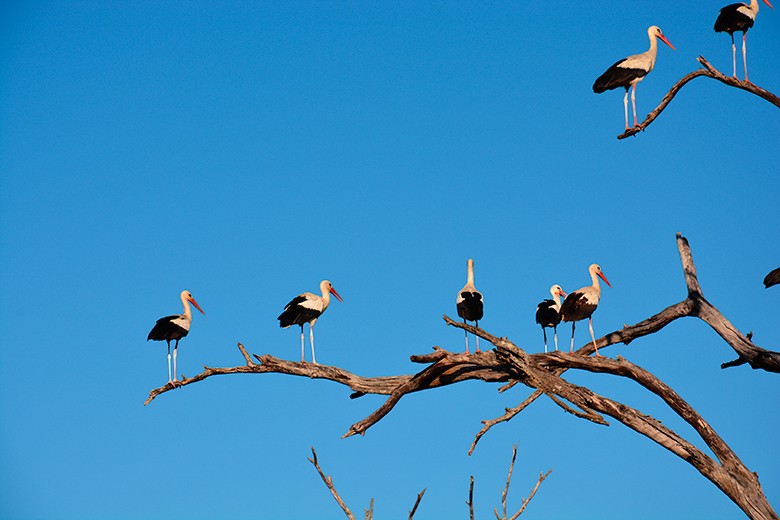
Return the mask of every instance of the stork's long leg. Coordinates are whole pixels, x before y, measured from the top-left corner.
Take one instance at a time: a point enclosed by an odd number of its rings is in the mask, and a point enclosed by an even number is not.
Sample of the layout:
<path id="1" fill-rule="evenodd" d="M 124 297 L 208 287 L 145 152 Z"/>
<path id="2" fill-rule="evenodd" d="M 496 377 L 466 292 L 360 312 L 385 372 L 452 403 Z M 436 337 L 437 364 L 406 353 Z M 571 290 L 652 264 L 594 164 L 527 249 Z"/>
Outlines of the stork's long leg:
<path id="1" fill-rule="evenodd" d="M 742 51 L 744 67 L 745 75 L 745 82 L 749 81 L 748 78 L 748 71 L 746 59 L 746 32 L 743 32 L 743 44 Z M 735 76 L 736 78 L 736 74 L 735 72 Z"/>
<path id="2" fill-rule="evenodd" d="M 625 122 L 625 126 L 626 130 L 629 130 L 628 120 L 628 97 L 629 93 L 627 87 L 626 92 L 624 98 L 624 106 Z"/>
<path id="3" fill-rule="evenodd" d="M 546 334 L 546 330 L 544 326 L 542 326 L 544 341 L 544 345 L 545 353 L 549 352 L 548 351 L 547 340 Z"/>
<path id="4" fill-rule="evenodd" d="M 468 332 L 464 330 L 465 336 L 465 345 L 466 351 L 465 349 L 466 354 L 469 354 L 469 347 L 468 336 Z M 465 317 L 464 319 L 464 324 L 467 324 Z"/>
<path id="5" fill-rule="evenodd" d="M 174 347 L 173 356 L 173 381 L 176 382 L 177 380 L 177 356 L 178 344 L 179 340 L 177 339 Z"/>
<path id="6" fill-rule="evenodd" d="M 573 353 L 574 342 L 575 328 L 575 323 L 577 322 L 572 321 L 572 333 L 570 349 L 570 353 Z"/>
<path id="7" fill-rule="evenodd" d="M 736 47 L 733 32 L 731 33 L 732 45 L 733 69 L 733 76 L 736 80 L 737 79 L 736 70 Z"/>
<path id="8" fill-rule="evenodd" d="M 634 121 L 634 127 L 638 126 L 636 109 L 636 105 L 635 101 L 636 95 L 637 83 L 634 83 L 633 85 L 631 97 L 633 113 Z"/>
<path id="9" fill-rule="evenodd" d="M 314 323 L 310 323 L 310 341 L 312 353 L 312 360 L 313 364 L 317 364 L 315 355 L 314 336 Z"/>
<path id="10" fill-rule="evenodd" d="M 479 342 L 479 338 L 476 334 L 475 336 L 475 341 L 476 345 L 475 352 L 476 353 L 482 352 L 480 351 Z M 475 323 L 477 328 L 479 327 L 478 320 L 476 320 Z"/>
<path id="11" fill-rule="evenodd" d="M 558 351 L 557 329 L 557 324 L 553 326 L 554 330 L 554 336 L 555 350 Z"/>
<path id="12" fill-rule="evenodd" d="M 168 350 L 167 358 L 168 364 L 168 370 L 169 378 L 168 382 L 170 383 L 172 382 L 171 371 L 171 356 L 170 341 L 168 338 L 167 342 Z"/>
<path id="13" fill-rule="evenodd" d="M 592 336 L 593 345 L 595 349 L 596 356 L 600 357 L 604 357 L 602 356 L 601 356 L 596 345 L 594 333 L 592 325 L 592 317 L 590 317 L 589 320 L 589 327 L 591 338 Z"/>
<path id="14" fill-rule="evenodd" d="M 304 337 L 305 339 L 304 330 L 304 325 L 302 324 L 300 325 L 301 329 L 301 363 L 305 362 L 304 349 Z"/>

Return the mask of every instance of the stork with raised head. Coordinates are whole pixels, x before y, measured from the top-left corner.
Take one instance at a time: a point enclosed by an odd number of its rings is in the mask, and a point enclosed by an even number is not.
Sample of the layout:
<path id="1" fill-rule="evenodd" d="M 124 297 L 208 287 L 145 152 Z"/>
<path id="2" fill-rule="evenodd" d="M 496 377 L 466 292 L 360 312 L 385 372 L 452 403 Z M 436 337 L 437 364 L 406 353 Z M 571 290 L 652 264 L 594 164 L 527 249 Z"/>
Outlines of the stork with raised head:
<path id="1" fill-rule="evenodd" d="M 598 305 L 600 298 L 600 291 L 599 278 L 601 278 L 607 285 L 611 287 L 611 285 L 603 274 L 599 265 L 592 263 L 589 267 L 589 271 L 592 281 L 592 285 L 581 288 L 569 294 L 562 303 L 560 311 L 561 317 L 563 321 L 572 323 L 572 336 L 571 340 L 570 353 L 573 353 L 574 344 L 575 322 L 588 318 L 590 333 L 597 356 L 600 356 L 596 345 L 592 322 L 592 315 Z"/>
<path id="2" fill-rule="evenodd" d="M 554 338 L 555 350 L 558 351 L 557 326 L 561 321 L 560 311 L 561 307 L 561 297 L 566 297 L 566 294 L 560 286 L 556 284 L 550 287 L 550 293 L 554 299 L 546 299 L 539 303 L 536 310 L 536 323 L 540 325 L 543 331 L 545 354 L 548 350 L 546 332 L 546 328 L 551 327 L 554 329 Z"/>
<path id="3" fill-rule="evenodd" d="M 167 316 L 159 319 L 148 335 L 147 340 L 166 341 L 168 348 L 168 364 L 169 384 L 177 381 L 176 371 L 177 355 L 178 344 L 180 339 L 188 335 L 190 329 L 192 318 L 190 303 L 196 307 L 203 314 L 205 314 L 188 290 L 184 290 L 180 294 L 181 301 L 183 306 L 184 314 Z M 171 355 L 170 342 L 175 341 L 173 353 L 173 379 L 171 376 Z"/>
<path id="4" fill-rule="evenodd" d="M 734 32 L 741 31 L 743 35 L 742 50 L 745 78 L 745 82 L 749 81 L 746 57 L 746 36 L 747 32 L 754 24 L 759 8 L 758 0 L 751 0 L 750 4 L 740 3 L 736 3 L 725 6 L 721 9 L 714 25 L 714 32 L 726 32 L 731 36 L 732 42 L 733 72 L 733 77 L 737 79 L 736 68 L 736 47 L 734 39 Z M 766 5 L 772 8 L 771 3 L 767 0 L 763 0 Z"/>
<path id="5" fill-rule="evenodd" d="M 479 326 L 478 322 L 483 316 L 483 295 L 475 288 L 474 281 L 474 263 L 473 259 L 468 259 L 467 264 L 467 284 L 457 293 L 456 302 L 457 313 L 459 317 L 463 318 L 464 322 L 470 321 L 474 321 L 477 327 Z M 466 353 L 469 354 L 468 336 L 468 332 L 465 332 Z M 478 337 L 475 336 L 476 346 L 476 352 L 480 352 Z"/>
<path id="6" fill-rule="evenodd" d="M 647 31 L 650 42 L 650 47 L 646 52 L 629 56 L 615 63 L 596 79 L 592 88 L 594 93 L 600 93 L 621 87 L 625 88 L 624 104 L 625 122 L 626 130 L 629 130 L 628 107 L 628 99 L 629 89 L 632 88 L 631 97 L 634 120 L 634 127 L 638 126 L 635 101 L 637 84 L 654 69 L 657 53 L 657 38 L 661 40 L 674 50 L 674 46 L 666 38 L 658 26 L 650 26 Z"/>
<path id="7" fill-rule="evenodd" d="M 293 325 L 300 325 L 301 331 L 301 362 L 305 362 L 304 349 L 304 324 L 309 323 L 310 329 L 310 342 L 312 354 L 312 363 L 317 364 L 315 355 L 314 338 L 314 325 L 317 320 L 327 308 L 330 303 L 330 295 L 333 294 L 340 302 L 344 302 L 342 298 L 333 287 L 330 281 L 324 279 L 320 284 L 321 296 L 308 292 L 303 293 L 297 296 L 286 305 L 283 312 L 278 317 L 279 323 L 281 328 L 287 328 Z"/>

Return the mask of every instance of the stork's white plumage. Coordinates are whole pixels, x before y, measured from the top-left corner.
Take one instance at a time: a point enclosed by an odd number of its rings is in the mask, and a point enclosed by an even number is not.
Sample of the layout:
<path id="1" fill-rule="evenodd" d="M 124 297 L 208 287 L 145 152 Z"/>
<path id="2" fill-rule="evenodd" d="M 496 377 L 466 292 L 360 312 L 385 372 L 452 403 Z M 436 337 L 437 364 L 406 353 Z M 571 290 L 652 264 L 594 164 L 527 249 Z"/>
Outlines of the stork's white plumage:
<path id="1" fill-rule="evenodd" d="M 344 302 L 342 298 L 333 287 L 330 281 L 324 279 L 320 284 L 321 296 L 308 292 L 302 293 L 289 302 L 285 307 L 284 311 L 277 317 L 280 323 L 280 327 L 287 328 L 296 324 L 301 326 L 301 362 L 305 362 L 304 353 L 304 324 L 309 322 L 310 328 L 310 342 L 312 353 L 312 362 L 317 365 L 315 354 L 313 325 L 330 304 L 330 294 L 333 294 L 340 302 Z"/>
<path id="2" fill-rule="evenodd" d="M 573 353 L 574 342 L 575 322 L 587 318 L 589 319 L 589 328 L 593 343 L 597 356 L 600 356 L 595 340 L 592 323 L 592 315 L 599 303 L 600 299 L 600 287 L 598 278 L 600 278 L 611 287 L 611 285 L 603 274 L 599 265 L 592 263 L 589 267 L 589 271 L 592 281 L 592 285 L 581 288 L 569 294 L 565 299 L 561 307 L 560 313 L 563 321 L 572 323 L 572 336 L 571 340 L 570 353 Z"/>
<path id="3" fill-rule="evenodd" d="M 660 39 L 670 47 L 675 49 L 663 34 L 660 28 L 656 26 L 650 26 L 647 32 L 650 42 L 650 48 L 646 52 L 629 56 L 615 63 L 604 72 L 594 83 L 592 88 L 595 93 L 600 93 L 621 87 L 625 88 L 624 105 L 626 131 L 629 129 L 628 118 L 628 96 L 629 88 L 632 89 L 631 97 L 634 120 L 634 126 L 638 126 L 635 100 L 637 83 L 653 70 L 657 54 L 657 39 Z"/>
<path id="4" fill-rule="evenodd" d="M 554 328 L 554 338 L 555 350 L 558 351 L 557 326 L 561 321 L 560 311 L 561 307 L 561 296 L 566 297 L 566 294 L 560 286 L 556 284 L 550 287 L 550 292 L 553 298 L 552 300 L 547 299 L 539 303 L 536 310 L 536 323 L 541 325 L 543 331 L 545 352 L 548 352 L 546 333 L 546 328 L 550 327 Z"/>
<path id="5" fill-rule="evenodd" d="M 180 339 L 188 335 L 192 319 L 190 303 L 196 307 L 201 313 L 205 314 L 193 297 L 189 291 L 185 290 L 180 293 L 184 314 L 167 316 L 159 319 L 148 335 L 147 340 L 166 341 L 168 348 L 168 367 L 169 383 L 177 381 L 176 371 L 178 343 Z M 171 378 L 171 356 L 170 341 L 174 340 L 175 344 L 173 354 L 173 378 Z"/>
<path id="6" fill-rule="evenodd" d="M 753 27 L 759 8 L 759 4 L 757 0 L 751 0 L 750 4 L 738 3 L 731 4 L 726 6 L 721 9 L 714 25 L 714 32 L 726 32 L 731 36 L 732 42 L 733 72 L 733 77 L 737 79 L 736 68 L 736 47 L 734 39 L 734 32 L 741 31 L 743 34 L 743 40 L 742 51 L 745 77 L 745 81 L 748 81 L 748 72 L 746 58 L 746 35 L 748 30 Z M 771 3 L 767 0 L 763 0 L 771 9 L 772 7 Z"/>
<path id="7" fill-rule="evenodd" d="M 457 313 L 459 317 L 463 318 L 464 322 L 470 321 L 474 321 L 477 327 L 479 326 L 478 322 L 483 316 L 483 295 L 475 288 L 474 281 L 474 263 L 473 259 L 468 259 L 467 264 L 467 284 L 457 293 L 456 302 Z M 468 337 L 468 331 L 465 335 L 466 349 L 466 353 L 469 354 Z M 478 337 L 475 336 L 476 346 L 476 352 L 480 352 Z"/>

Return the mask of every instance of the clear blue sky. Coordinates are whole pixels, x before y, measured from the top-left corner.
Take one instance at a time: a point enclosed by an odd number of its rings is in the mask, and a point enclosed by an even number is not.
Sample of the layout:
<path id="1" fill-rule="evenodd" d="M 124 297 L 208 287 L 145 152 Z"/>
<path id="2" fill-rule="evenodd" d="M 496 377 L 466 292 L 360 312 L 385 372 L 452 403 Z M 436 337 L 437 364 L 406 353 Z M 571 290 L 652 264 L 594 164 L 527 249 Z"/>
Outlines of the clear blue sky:
<path id="1" fill-rule="evenodd" d="M 405 518 L 421 488 L 428 489 L 416 518 L 465 518 L 469 475 L 475 475 L 478 518 L 488 518 L 499 501 L 513 443 L 520 446 L 509 508 L 526 496 L 540 471 L 555 468 L 523 518 L 743 518 L 739 509 L 691 467 L 615 422 L 609 428 L 585 423 L 544 399 L 484 438 L 471 458 L 466 453 L 482 419 L 493 418 L 528 395 L 524 387 L 499 395 L 496 385 L 473 383 L 410 396 L 364 437 L 341 440 L 341 434 L 384 402 L 380 396 L 349 400 L 349 390 L 333 383 L 273 375 L 215 377 L 143 404 L 149 390 L 167 381 L 165 345 L 144 340 L 157 317 L 180 312 L 179 291 L 189 288 L 204 309 L 180 347 L 179 372 L 192 377 L 202 367 L 242 364 L 237 340 L 253 352 L 298 359 L 298 332 L 278 329 L 276 317 L 289 299 L 329 278 L 346 301 L 334 302 L 317 325 L 317 359 L 367 376 L 413 373 L 409 355 L 429 352 L 433 345 L 462 350 L 462 332 L 443 325 L 441 314 L 455 315 L 455 293 L 465 282 L 466 258 L 476 260 L 476 284 L 486 297 L 485 328 L 535 353 L 543 347 L 532 313 L 553 282 L 570 291 L 588 283 L 587 265 L 599 261 L 610 282 L 594 320 L 599 335 L 645 318 L 686 296 L 674 238 L 678 230 L 690 238 L 705 295 L 762 347 L 780 349 L 777 325 L 779 288 L 763 289 L 762 276 L 780 264 L 778 220 L 780 111 L 762 99 L 702 77 L 689 84 L 645 133 L 622 142 L 622 91 L 593 95 L 591 82 L 618 58 L 647 49 L 646 27 L 657 23 L 678 50 L 661 47 L 656 68 L 637 89 L 640 118 L 654 107 L 675 80 L 696 68 L 699 53 L 727 74 L 731 67 L 730 40 L 711 30 L 721 2 L 603 4 L 500 2 L 372 3 L 348 2 L 10 2 L 0 7 L 0 517 L 10 519 L 339 518 L 342 514 L 306 458 L 312 445 L 346 501 L 359 516 L 373 495 L 378 518 Z M 607 349 L 653 371 L 693 404 L 760 478 L 767 496 L 780 509 L 779 377 L 744 367 L 719 370 L 734 354 L 707 325 L 682 319 L 653 337 Z M 780 13 L 763 5 L 749 39 L 750 78 L 770 91 L 780 92 Z M 654 399 L 614 378 L 573 373 L 568 377 L 661 418 L 686 437 L 693 433 Z"/>

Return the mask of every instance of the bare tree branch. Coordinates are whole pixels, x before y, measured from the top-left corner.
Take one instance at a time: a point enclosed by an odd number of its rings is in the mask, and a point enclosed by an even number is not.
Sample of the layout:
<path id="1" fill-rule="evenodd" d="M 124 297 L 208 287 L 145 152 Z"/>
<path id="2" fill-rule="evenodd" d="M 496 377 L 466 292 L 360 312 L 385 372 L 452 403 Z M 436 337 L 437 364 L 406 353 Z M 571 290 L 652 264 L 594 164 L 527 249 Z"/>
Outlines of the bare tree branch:
<path id="1" fill-rule="evenodd" d="M 504 416 L 484 422 L 471 447 L 470 454 L 479 440 L 493 425 L 510 420 L 541 395 L 546 395 L 563 410 L 578 417 L 606 425 L 605 416 L 611 417 L 652 440 L 689 463 L 733 500 L 751 519 L 779 519 L 767 500 L 755 474 L 749 471 L 725 443 L 693 408 L 651 373 L 621 358 L 589 357 L 595 350 L 589 341 L 574 354 L 559 352 L 530 354 L 504 337 L 497 337 L 479 328 L 443 317 L 448 325 L 466 330 L 490 342 L 496 348 L 476 354 L 452 353 L 436 346 L 430 354 L 411 356 L 411 361 L 428 365 L 416 374 L 368 378 L 356 375 L 337 367 L 285 361 L 271 356 L 255 356 L 259 363 L 254 362 L 240 343 L 239 348 L 247 365 L 225 368 L 210 368 L 190 379 L 185 378 L 175 387 L 169 384 L 151 391 L 146 404 L 162 393 L 217 375 L 235 373 L 281 373 L 304 377 L 328 379 L 347 386 L 355 392 L 353 396 L 371 393 L 390 396 L 374 413 L 352 425 L 344 436 L 362 434 L 388 414 L 404 395 L 473 379 L 505 384 L 501 391 L 520 382 L 535 392 L 516 408 L 506 409 Z M 676 319 L 683 317 L 696 317 L 708 323 L 738 354 L 740 360 L 725 365 L 748 364 L 755 369 L 780 372 L 780 353 L 763 349 L 742 334 L 703 296 L 687 239 L 678 234 L 677 243 L 688 295 L 685 299 L 638 323 L 607 334 L 596 342 L 600 349 L 619 343 L 629 344 L 636 339 L 658 331 Z M 566 380 L 561 376 L 570 369 L 610 374 L 631 379 L 658 396 L 679 416 L 693 427 L 715 456 L 715 460 L 659 421 L 631 407 Z"/>
<path id="2" fill-rule="evenodd" d="M 355 520 L 355 517 L 340 497 L 333 484 L 332 479 L 324 474 L 318 463 L 317 455 L 313 446 L 311 449 L 313 457 L 308 459 L 316 468 L 320 476 L 343 511 L 350 520 Z"/>
<path id="3" fill-rule="evenodd" d="M 717 80 L 729 86 L 738 88 L 754 94 L 766 100 L 780 108 L 780 98 L 772 93 L 748 81 L 741 81 L 736 78 L 726 76 L 718 71 L 703 57 L 699 56 L 696 60 L 705 67 L 696 70 L 688 74 L 679 80 L 669 91 L 664 97 L 659 105 L 652 111 L 648 115 L 642 123 L 632 128 L 617 136 L 618 139 L 624 139 L 634 135 L 643 130 L 655 120 L 671 101 L 683 86 L 696 77 L 703 76 L 709 77 Z"/>
<path id="4" fill-rule="evenodd" d="M 420 503 L 422 498 L 426 492 L 427 488 L 424 488 L 417 496 L 415 503 L 412 509 L 409 514 L 409 520 L 413 520 L 414 514 L 415 514 Z"/>
<path id="5" fill-rule="evenodd" d="M 474 478 L 472 475 L 470 478 L 469 494 L 469 498 L 467 503 L 469 507 L 469 519 L 474 520 L 473 494 L 474 488 Z"/>

